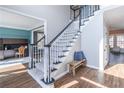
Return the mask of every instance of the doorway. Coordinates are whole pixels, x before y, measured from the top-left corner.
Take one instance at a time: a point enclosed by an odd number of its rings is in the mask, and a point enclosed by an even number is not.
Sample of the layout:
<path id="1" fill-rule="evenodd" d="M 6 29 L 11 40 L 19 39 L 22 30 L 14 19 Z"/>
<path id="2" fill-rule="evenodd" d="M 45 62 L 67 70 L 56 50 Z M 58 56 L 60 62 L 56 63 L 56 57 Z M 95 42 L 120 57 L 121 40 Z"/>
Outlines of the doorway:
<path id="1" fill-rule="evenodd" d="M 108 63 L 113 64 L 124 63 L 124 31 L 123 30 L 119 31 L 121 30 L 112 30 L 114 31 L 110 31 L 109 38 L 110 53 L 110 62 Z"/>
<path id="2" fill-rule="evenodd" d="M 41 26 L 37 28 L 35 28 L 31 31 L 33 31 L 33 35 L 32 39 L 34 40 L 32 40 L 34 45 L 35 43 L 38 47 L 43 48 L 45 43 L 45 39 L 43 40 L 40 39 L 43 38 L 45 36 L 44 33 L 44 25 Z"/>

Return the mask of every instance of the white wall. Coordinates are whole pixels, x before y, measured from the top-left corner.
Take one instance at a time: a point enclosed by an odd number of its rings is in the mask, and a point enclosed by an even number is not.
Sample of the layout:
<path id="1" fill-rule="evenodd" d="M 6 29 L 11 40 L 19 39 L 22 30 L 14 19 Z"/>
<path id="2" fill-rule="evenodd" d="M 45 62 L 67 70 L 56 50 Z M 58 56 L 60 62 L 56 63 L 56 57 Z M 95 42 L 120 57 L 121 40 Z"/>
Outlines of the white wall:
<path id="1" fill-rule="evenodd" d="M 81 48 L 84 52 L 88 61 L 87 60 L 87 65 L 90 67 L 92 67 L 100 70 L 103 71 L 105 66 L 106 66 L 109 60 L 109 47 L 108 42 L 109 44 L 108 39 L 108 29 L 109 31 L 108 27 L 104 21 L 105 21 L 103 17 L 105 11 L 119 7 L 121 6 L 105 6 L 107 7 L 102 7 L 100 8 L 102 9 L 95 13 L 95 15 L 91 18 L 90 19 L 90 20 L 85 27 L 82 28 L 83 32 L 82 35 L 81 44 Z"/>
<path id="2" fill-rule="evenodd" d="M 98 69 L 102 68 L 103 64 L 103 13 L 101 13 L 101 11 L 100 11 L 95 14 L 96 15 L 90 18 L 90 19 L 84 27 L 82 27 L 82 32 L 83 30 L 82 34 L 81 43 L 81 48 L 83 52 L 84 50 L 84 53 L 87 59 L 87 64 L 90 68 L 91 67 Z"/>
<path id="3" fill-rule="evenodd" d="M 70 7 L 66 5 L 24 5 L 18 6 L 20 5 L 16 6 L 18 5 L 9 6 L 10 5 L 6 6 L 1 6 L 3 7 L 16 10 L 27 14 L 33 16 L 43 19 L 45 19 L 47 23 L 47 31 L 45 32 L 47 35 L 47 42 L 50 42 L 52 38 L 53 39 L 68 23 L 70 18 Z"/>

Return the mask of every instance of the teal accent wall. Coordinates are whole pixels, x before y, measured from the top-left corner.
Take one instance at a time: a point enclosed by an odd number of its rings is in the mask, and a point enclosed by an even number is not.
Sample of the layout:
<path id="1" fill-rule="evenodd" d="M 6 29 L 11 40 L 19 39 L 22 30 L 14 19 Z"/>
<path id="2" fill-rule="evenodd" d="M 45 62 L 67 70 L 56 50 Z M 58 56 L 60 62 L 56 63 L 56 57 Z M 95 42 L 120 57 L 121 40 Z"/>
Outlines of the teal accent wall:
<path id="1" fill-rule="evenodd" d="M 0 27 L 0 38 L 12 38 L 25 39 L 29 39 L 27 40 L 31 41 L 31 31 L 25 30 L 16 29 L 8 28 Z"/>

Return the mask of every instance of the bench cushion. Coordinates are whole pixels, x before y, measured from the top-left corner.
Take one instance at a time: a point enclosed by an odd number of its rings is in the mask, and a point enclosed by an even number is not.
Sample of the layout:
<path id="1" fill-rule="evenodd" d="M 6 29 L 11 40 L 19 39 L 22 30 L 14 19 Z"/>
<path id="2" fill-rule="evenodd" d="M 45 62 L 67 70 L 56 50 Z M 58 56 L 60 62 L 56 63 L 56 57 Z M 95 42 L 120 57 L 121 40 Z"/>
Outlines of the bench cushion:
<path id="1" fill-rule="evenodd" d="M 83 51 L 76 51 L 78 52 L 74 52 L 74 61 L 78 61 L 77 62 L 82 60 L 87 58 L 85 57 Z"/>

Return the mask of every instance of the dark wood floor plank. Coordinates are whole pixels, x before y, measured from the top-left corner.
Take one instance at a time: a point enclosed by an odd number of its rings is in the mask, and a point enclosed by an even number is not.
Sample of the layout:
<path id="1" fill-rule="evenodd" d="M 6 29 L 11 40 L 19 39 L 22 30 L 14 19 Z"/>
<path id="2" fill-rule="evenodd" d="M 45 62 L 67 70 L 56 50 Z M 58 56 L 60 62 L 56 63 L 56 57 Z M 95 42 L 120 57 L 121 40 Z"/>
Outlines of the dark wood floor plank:
<path id="1" fill-rule="evenodd" d="M 0 69 L 0 87 L 3 88 L 41 88 L 41 87 L 27 72 L 27 64 L 23 64 L 25 65 L 18 65 L 9 67 L 2 69 Z"/>

